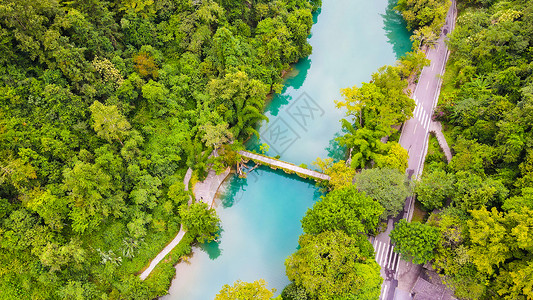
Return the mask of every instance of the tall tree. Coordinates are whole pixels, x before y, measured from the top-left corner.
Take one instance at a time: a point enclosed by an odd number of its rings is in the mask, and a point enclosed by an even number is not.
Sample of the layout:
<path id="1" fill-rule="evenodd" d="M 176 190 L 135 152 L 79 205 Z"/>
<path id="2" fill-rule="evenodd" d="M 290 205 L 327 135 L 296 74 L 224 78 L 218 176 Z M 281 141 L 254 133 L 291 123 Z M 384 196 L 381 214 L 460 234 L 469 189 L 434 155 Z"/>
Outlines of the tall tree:
<path id="1" fill-rule="evenodd" d="M 409 223 L 402 219 L 396 225 L 390 234 L 391 241 L 395 244 L 395 250 L 393 251 L 400 253 L 403 259 L 410 261 L 416 264 L 422 264 L 431 261 L 435 256 L 435 250 L 439 237 L 439 232 L 437 228 L 418 222 L 413 222 Z"/>
<path id="2" fill-rule="evenodd" d="M 380 293 L 382 280 L 380 273 L 380 268 L 373 258 L 372 246 L 364 236 L 351 237 L 340 231 L 326 231 L 317 235 L 304 234 L 299 240 L 300 249 L 286 259 L 285 263 L 287 276 L 298 285 L 303 286 L 312 299 L 377 299 Z"/>
<path id="3" fill-rule="evenodd" d="M 381 217 L 385 219 L 396 216 L 403 209 L 406 197 L 410 194 L 409 188 L 406 175 L 396 169 L 383 169 L 375 168 L 362 170 L 355 178 L 357 188 L 371 198 L 379 202 L 384 209 L 384 211 Z"/>
<path id="4" fill-rule="evenodd" d="M 314 204 L 312 209 L 309 208 L 302 220 L 302 227 L 305 233 L 312 234 L 318 234 L 325 231 L 332 230 L 342 230 L 347 234 L 353 236 L 362 233 L 366 234 L 372 232 L 376 229 L 379 219 L 383 212 L 382 206 L 376 201 L 358 191 L 354 186 L 344 188 L 335 190 L 329 193 L 319 201 Z"/>
<path id="5" fill-rule="evenodd" d="M 238 280 L 231 286 L 225 284 L 218 294 L 215 296 L 215 300 L 232 300 L 236 299 L 243 300 L 267 300 L 272 298 L 276 289 L 269 290 L 267 287 L 267 283 L 264 279 L 260 279 L 251 283 L 243 282 Z"/>
<path id="6" fill-rule="evenodd" d="M 129 134 L 131 127 L 130 123 L 127 120 L 118 110 L 116 105 L 107 106 L 96 100 L 90 107 L 92 118 L 94 122 L 93 127 L 98 136 L 102 137 L 109 142 L 113 140 L 118 140 L 121 145 L 123 145 L 123 141 Z"/>

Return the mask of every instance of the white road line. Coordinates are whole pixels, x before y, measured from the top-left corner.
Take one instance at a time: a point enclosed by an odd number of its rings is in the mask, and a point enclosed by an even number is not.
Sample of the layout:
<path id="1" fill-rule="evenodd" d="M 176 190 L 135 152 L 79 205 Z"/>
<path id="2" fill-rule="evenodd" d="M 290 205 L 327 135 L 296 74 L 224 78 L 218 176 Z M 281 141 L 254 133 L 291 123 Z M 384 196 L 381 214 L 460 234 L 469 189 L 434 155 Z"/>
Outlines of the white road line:
<path id="1" fill-rule="evenodd" d="M 428 113 L 428 118 L 426 122 L 426 127 L 425 125 L 426 129 L 429 129 L 431 119 L 431 115 L 429 114 Z"/>
<path id="2" fill-rule="evenodd" d="M 384 288 L 382 294 L 381 293 L 382 297 L 381 299 L 387 299 L 388 286 L 389 288 L 388 284 L 384 284 Z"/>
<path id="3" fill-rule="evenodd" d="M 377 262 L 381 267 L 381 262 L 385 248 L 386 245 L 383 243 L 381 243 L 380 252 L 378 257 L 376 261 L 377 261 Z"/>
<path id="4" fill-rule="evenodd" d="M 413 112 L 413 116 L 416 118 L 414 119 L 418 119 L 418 115 L 420 111 L 420 106 L 417 106 L 415 109 L 414 114 Z"/>
<path id="5" fill-rule="evenodd" d="M 387 266 L 390 270 L 391 261 L 393 260 L 394 256 L 394 246 L 391 247 L 390 255 Z"/>
<path id="6" fill-rule="evenodd" d="M 426 87 L 426 90 L 428 90 L 430 81 L 428 80 Z"/>
<path id="7" fill-rule="evenodd" d="M 421 124 L 424 129 L 426 127 L 424 127 L 426 115 L 427 114 L 423 114 L 420 119 L 420 124 Z"/>
<path id="8" fill-rule="evenodd" d="M 417 124 L 416 122 L 415 127 L 413 131 L 413 133 L 415 133 L 418 126 L 418 122 Z"/>
<path id="9" fill-rule="evenodd" d="M 432 63 L 432 72 L 434 70 L 435 64 L 436 63 Z"/>
<path id="10" fill-rule="evenodd" d="M 398 267 L 400 259 L 401 259 L 400 254 L 398 254 L 396 261 L 396 263 L 393 269 L 394 270 L 398 270 Z M 397 274 L 397 272 L 395 273 Z M 397 279 L 397 275 L 396 276 Z"/>
<path id="11" fill-rule="evenodd" d="M 398 262 L 400 258 L 400 254 L 399 253 L 395 253 L 394 260 L 392 264 L 392 268 L 396 273 L 397 269 L 397 262 Z M 396 269 L 395 267 L 396 265 Z"/>
<path id="12" fill-rule="evenodd" d="M 390 245 L 388 244 L 387 243 L 384 249 L 383 254 L 382 256 L 380 265 L 384 267 L 385 267 L 387 258 L 387 256 L 389 249 Z"/>
<path id="13" fill-rule="evenodd" d="M 381 249 L 382 249 L 382 243 L 378 241 L 378 245 L 376 249 L 376 253 L 375 257 L 376 261 L 378 261 L 378 257 Z"/>

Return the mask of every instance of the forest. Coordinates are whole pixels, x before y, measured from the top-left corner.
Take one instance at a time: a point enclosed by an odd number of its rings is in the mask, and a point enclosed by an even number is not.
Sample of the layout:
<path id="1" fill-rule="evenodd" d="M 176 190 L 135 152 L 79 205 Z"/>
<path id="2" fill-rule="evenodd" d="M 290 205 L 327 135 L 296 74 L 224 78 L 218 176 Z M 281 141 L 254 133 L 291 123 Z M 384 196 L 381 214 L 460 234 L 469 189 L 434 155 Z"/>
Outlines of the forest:
<path id="1" fill-rule="evenodd" d="M 209 164 L 220 165 L 231 155 L 209 158 L 209 154 L 224 142 L 233 141 L 232 147 L 236 148 L 255 131 L 256 122 L 265 118 L 262 113 L 268 95 L 282 89 L 282 73 L 291 64 L 312 53 L 307 38 L 313 23 L 312 12 L 319 8 L 321 0 L 216 0 L 193 1 L 189 0 L 42 0 L 0 0 L 0 171 L 0 299 L 149 299 L 166 294 L 174 272 L 173 265 L 180 256 L 189 252 L 191 242 L 209 240 L 218 229 L 215 211 L 200 203 L 187 204 L 190 196 L 182 182 L 187 168 L 195 170 L 192 182 L 202 180 Z M 161 264 L 145 282 L 136 276 L 179 230 L 182 225 L 189 231 L 168 260 Z"/>
<path id="2" fill-rule="evenodd" d="M 333 179 L 323 187 L 330 192 L 312 207 L 302 219 L 303 234 L 300 238 L 300 248 L 286 260 L 287 274 L 293 283 L 282 292 L 283 299 L 378 299 L 382 280 L 370 243 L 362 237 L 379 233 L 381 221 L 400 213 L 406 196 L 414 192 L 425 213 L 423 220 L 399 221 L 389 236 L 403 259 L 416 264 L 429 264 L 459 299 L 533 299 L 533 150 L 533 51 L 533 1 L 458 1 L 459 16 L 455 30 L 450 34 L 448 44 L 451 52 L 438 105 L 432 118 L 442 122 L 448 144 L 452 146 L 453 158 L 449 165 L 440 149 L 431 148 L 420 180 L 408 184 L 404 174 L 407 164 L 407 152 L 397 144 L 399 124 L 411 117 L 414 104 L 404 93 L 408 83 L 426 63 L 418 48 L 431 47 L 440 32 L 450 3 L 446 1 L 399 1 L 396 6 L 413 32 L 414 50 L 401 59 L 396 66 L 386 66 L 374 73 L 370 82 L 341 90 L 343 99 L 337 102 L 338 106 L 347 110 L 347 118 L 342 121 L 345 133 L 338 141 L 350 149 L 349 162 L 318 158 L 316 165 Z"/>
<path id="3" fill-rule="evenodd" d="M 242 148 L 242 142 L 257 132 L 255 125 L 264 118 L 263 111 L 268 95 L 282 91 L 284 71 L 313 50 L 307 41 L 320 0 L 17 0 L 0 0 L 0 219 L 0 299 L 150 299 L 166 294 L 175 271 L 172 265 L 191 250 L 191 243 L 214 239 L 218 230 L 218 216 L 204 203 L 188 204 L 191 194 L 182 182 L 188 167 L 194 170 L 190 185 L 204 178 L 208 167 L 222 168 L 239 160 L 233 151 Z M 442 122 L 454 155 L 449 165 L 438 151 L 430 151 L 421 180 L 409 185 L 405 174 L 408 152 L 399 145 L 399 125 L 411 117 L 415 104 L 404 91 L 427 63 L 420 47 L 429 47 L 438 36 L 450 3 L 443 0 L 399 0 L 396 7 L 413 32 L 414 48 L 394 65 L 378 69 L 368 83 L 343 89 L 336 105 L 347 112 L 339 143 L 349 149 L 346 162 L 318 158 L 314 165 L 333 179 L 320 187 L 329 192 L 304 215 L 298 250 L 286 259 L 286 273 L 291 282 L 280 294 L 281 299 L 377 299 L 382 281 L 367 235 L 377 234 L 383 221 L 400 213 L 406 196 L 413 192 L 428 215 L 421 221 L 399 222 L 390 236 L 402 258 L 417 264 L 431 263 L 459 299 L 533 299 L 533 2 L 524 0 L 458 0 L 458 23 L 448 42 L 451 53 L 435 118 Z M 224 286 L 216 299 L 233 299 L 253 295 L 268 300 L 274 293 L 262 279 L 252 283 L 240 282 Z M 144 282 L 137 276 L 147 264 L 183 226 L 188 232 L 184 239 Z M 210 157 L 214 149 L 224 155 Z"/>
<path id="4" fill-rule="evenodd" d="M 437 238 L 425 244 L 429 254 L 423 261 L 432 261 L 434 266 L 443 276 L 445 282 L 455 290 L 456 296 L 462 299 L 529 299 L 533 297 L 533 232 L 531 228 L 533 218 L 533 153 L 530 149 L 533 145 L 533 71 L 533 3 L 529 1 L 459 1 L 459 15 L 456 28 L 450 36 L 449 45 L 451 51 L 438 108 L 434 116 L 443 122 L 447 140 L 453 147 L 454 156 L 450 164 L 446 165 L 436 156 L 428 157 L 424 174 L 416 189 L 419 200 L 428 211 L 433 211 L 425 224 L 436 230 Z M 404 250 L 408 253 L 424 245 L 406 243 Z"/>

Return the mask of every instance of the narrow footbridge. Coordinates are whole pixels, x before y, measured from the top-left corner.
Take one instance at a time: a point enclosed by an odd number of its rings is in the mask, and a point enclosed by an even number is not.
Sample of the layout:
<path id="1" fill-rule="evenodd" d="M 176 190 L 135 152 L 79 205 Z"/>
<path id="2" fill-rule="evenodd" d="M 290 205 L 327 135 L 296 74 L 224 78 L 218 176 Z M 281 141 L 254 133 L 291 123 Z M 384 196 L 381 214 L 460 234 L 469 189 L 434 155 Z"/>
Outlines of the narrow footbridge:
<path id="1" fill-rule="evenodd" d="M 322 173 L 298 166 L 273 158 L 266 156 L 253 153 L 246 151 L 239 151 L 238 153 L 242 156 L 251 160 L 257 163 L 265 164 L 272 168 L 278 168 L 282 169 L 286 172 L 291 173 L 295 173 L 302 177 L 312 178 L 316 180 L 330 180 L 330 176 L 326 175 Z"/>

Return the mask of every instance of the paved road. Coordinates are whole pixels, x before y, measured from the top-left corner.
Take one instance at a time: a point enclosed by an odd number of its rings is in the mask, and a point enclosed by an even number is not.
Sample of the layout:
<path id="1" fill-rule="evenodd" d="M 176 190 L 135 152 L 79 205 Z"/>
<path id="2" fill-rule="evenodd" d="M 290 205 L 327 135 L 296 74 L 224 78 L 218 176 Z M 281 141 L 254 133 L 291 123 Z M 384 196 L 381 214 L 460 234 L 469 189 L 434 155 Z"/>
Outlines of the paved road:
<path id="1" fill-rule="evenodd" d="M 429 49 L 426 56 L 432 63 L 423 69 L 413 95 L 416 105 L 412 118 L 405 122 L 399 142 L 409 153 L 408 169 L 407 170 L 408 174 L 418 178 L 422 172 L 424 159 L 426 155 L 430 124 L 433 111 L 436 105 L 439 94 L 442 81 L 440 76 L 444 74 L 444 70 L 448 55 L 448 50 L 445 41 L 449 32 L 453 29 L 455 17 L 455 7 L 453 3 L 448 13 L 445 26 L 443 27 L 441 35 L 434 48 Z"/>
<path id="2" fill-rule="evenodd" d="M 403 127 L 399 143 L 408 151 L 409 157 L 407 173 L 411 179 L 419 178 L 423 169 L 424 159 L 426 155 L 432 114 L 437 102 L 442 82 L 441 77 L 444 72 L 449 53 L 445 42 L 448 33 L 452 31 L 455 23 L 456 14 L 455 1 L 453 1 L 449 11 L 439 39 L 436 43 L 434 48 L 430 48 L 425 55 L 432 63 L 422 70 L 418 83 L 412 96 L 416 103 L 416 107 L 410 120 L 406 121 Z M 408 290 L 397 294 L 395 290 L 398 285 L 398 272 L 399 256 L 393 252 L 394 246 L 390 243 L 389 234 L 393 227 L 395 220 L 390 219 L 388 225 L 387 231 L 377 236 L 373 242 L 376 255 L 376 260 L 381 267 L 381 274 L 384 279 L 380 299 L 386 300 L 410 298 Z M 404 211 L 404 218 L 410 219 L 414 201 L 414 197 L 407 197 Z M 398 297 L 398 295 L 407 295 L 407 297 Z"/>

